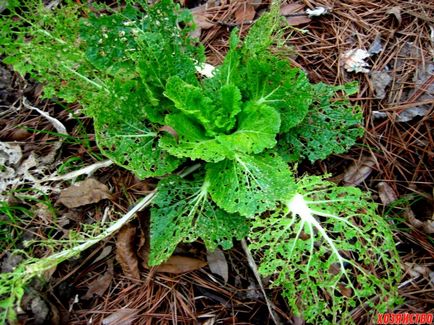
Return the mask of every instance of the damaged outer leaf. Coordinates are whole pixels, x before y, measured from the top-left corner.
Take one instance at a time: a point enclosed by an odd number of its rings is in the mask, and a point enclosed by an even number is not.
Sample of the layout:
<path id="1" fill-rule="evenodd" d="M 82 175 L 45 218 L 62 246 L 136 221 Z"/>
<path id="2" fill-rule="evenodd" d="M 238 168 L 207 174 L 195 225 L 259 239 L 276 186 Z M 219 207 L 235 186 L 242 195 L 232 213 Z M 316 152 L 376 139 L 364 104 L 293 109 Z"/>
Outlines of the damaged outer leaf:
<path id="1" fill-rule="evenodd" d="M 68 188 L 61 191 L 58 201 L 64 205 L 69 208 L 74 208 L 89 204 L 96 203 L 104 199 L 110 199 L 111 195 L 107 186 L 101 183 L 97 180 L 93 178 L 89 178 L 84 181 L 76 183 Z"/>
<path id="2" fill-rule="evenodd" d="M 357 139 L 363 135 L 364 130 L 361 126 L 363 119 L 362 110 L 360 106 L 352 106 L 347 97 L 354 94 L 358 91 L 357 83 L 349 83 L 343 86 L 332 86 L 320 83 L 313 86 L 313 92 L 314 96 L 312 104 L 307 115 L 301 123 L 287 133 L 281 134 L 278 144 L 278 151 L 283 158 L 288 162 L 295 162 L 299 161 L 303 158 L 307 158 L 312 162 L 325 159 L 332 154 L 338 154 L 346 152 L 355 144 Z M 340 90 L 345 95 L 339 98 L 337 94 Z"/>
<path id="3" fill-rule="evenodd" d="M 272 153 L 266 153 L 264 154 L 252 156 L 248 155 L 237 155 L 234 160 L 225 160 L 221 162 L 213 164 L 210 163 L 206 165 L 206 177 L 210 184 L 209 189 L 212 198 L 217 204 L 221 208 L 231 213 L 238 213 L 244 216 L 249 217 L 263 212 L 275 206 L 277 201 L 282 198 L 293 185 L 293 177 L 287 165 L 280 156 Z"/>
<path id="4" fill-rule="evenodd" d="M 376 204 L 369 202 L 369 196 L 356 187 L 340 187 L 317 176 L 306 176 L 297 181 L 297 187 L 291 199 L 285 201 L 273 212 L 267 215 L 257 215 L 253 221 L 250 236 L 250 249 L 263 255 L 258 271 L 264 276 L 273 276 L 272 285 L 284 287 L 283 295 L 296 315 L 304 317 L 307 323 L 324 324 L 352 324 L 352 312 L 357 306 L 366 305 L 374 313 L 383 313 L 396 303 L 398 296 L 398 285 L 401 278 L 400 265 L 392 234 L 385 220 L 376 214 Z"/>
<path id="5" fill-rule="evenodd" d="M 136 254 L 136 248 L 134 244 L 135 240 L 136 229 L 130 225 L 125 225 L 119 232 L 116 239 L 116 259 L 122 267 L 123 272 L 125 276 L 138 280 L 140 280 L 140 274 L 138 262 L 138 258 Z"/>
<path id="6" fill-rule="evenodd" d="M 159 265 L 170 257 L 180 242 L 192 242 L 200 238 L 204 241 L 207 249 L 214 250 L 219 244 L 225 249 L 231 248 L 233 244 L 233 238 L 242 239 L 248 232 L 248 227 L 245 218 L 239 215 L 227 213 L 216 205 L 210 198 L 208 181 L 199 176 L 193 181 L 184 180 L 178 176 L 172 176 L 160 181 L 151 214 L 149 266 Z"/>

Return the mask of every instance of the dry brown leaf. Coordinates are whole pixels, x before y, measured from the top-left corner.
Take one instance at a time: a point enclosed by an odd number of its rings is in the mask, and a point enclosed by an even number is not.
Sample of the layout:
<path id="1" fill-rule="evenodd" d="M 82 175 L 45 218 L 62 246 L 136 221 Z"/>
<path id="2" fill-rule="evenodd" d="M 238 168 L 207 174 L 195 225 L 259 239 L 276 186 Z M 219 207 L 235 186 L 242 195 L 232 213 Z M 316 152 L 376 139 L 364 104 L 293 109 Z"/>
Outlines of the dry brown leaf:
<path id="1" fill-rule="evenodd" d="M 412 208 L 409 207 L 405 208 L 405 215 L 410 224 L 416 228 L 421 229 L 426 233 L 429 234 L 433 234 L 434 232 L 434 216 L 430 219 L 423 221 L 419 220 L 411 209 Z"/>
<path id="2" fill-rule="evenodd" d="M 304 14 L 304 6 L 303 4 L 290 3 L 292 4 L 287 4 L 283 5 L 280 9 L 281 15 L 286 16 L 287 21 L 289 25 L 294 26 L 309 23 L 311 20 L 308 16 Z M 290 16 L 294 14 L 302 14 L 304 15 L 298 16 Z"/>
<path id="3" fill-rule="evenodd" d="M 242 3 L 239 8 L 235 11 L 235 20 L 238 24 L 242 24 L 253 20 L 256 14 L 255 7 L 252 5 L 248 3 Z"/>
<path id="4" fill-rule="evenodd" d="M 372 171 L 376 163 L 372 157 L 363 157 L 352 165 L 348 169 L 344 174 L 343 181 L 344 185 L 351 186 L 356 186 L 360 184 L 368 178 Z"/>
<path id="5" fill-rule="evenodd" d="M 304 7 L 306 7 L 302 4 L 292 3 L 288 4 L 285 4 L 281 6 L 280 11 L 281 15 L 285 16 L 290 15 L 295 13 L 299 13 L 303 12 Z"/>
<path id="6" fill-rule="evenodd" d="M 347 287 L 343 284 L 339 283 L 338 286 L 339 292 L 344 296 L 348 298 L 351 298 L 352 296 L 352 289 Z"/>
<path id="7" fill-rule="evenodd" d="M 124 308 L 117 311 L 111 314 L 103 319 L 102 322 L 103 325 L 117 325 L 121 324 L 124 325 L 128 325 L 133 324 L 133 322 L 138 313 L 137 309 L 128 308 Z"/>
<path id="8" fill-rule="evenodd" d="M 391 187 L 390 185 L 385 182 L 381 182 L 377 184 L 380 199 L 383 205 L 387 206 L 388 205 L 396 200 L 397 200 L 397 196 L 395 192 Z"/>
<path id="9" fill-rule="evenodd" d="M 62 204 L 69 208 L 74 208 L 89 204 L 96 203 L 104 199 L 110 199 L 111 197 L 108 187 L 97 180 L 92 178 L 89 178 L 85 180 L 77 183 L 61 191 L 60 196 L 57 202 Z"/>
<path id="10" fill-rule="evenodd" d="M 212 252 L 207 252 L 207 258 L 208 264 L 212 273 L 219 275 L 223 278 L 225 283 L 228 281 L 228 264 L 224 254 L 223 251 L 217 248 L 217 249 Z"/>
<path id="11" fill-rule="evenodd" d="M 99 261 L 107 257 L 112 251 L 112 246 L 108 245 L 109 246 L 105 246 L 99 255 L 92 263 L 93 264 L 94 264 Z"/>
<path id="12" fill-rule="evenodd" d="M 212 28 L 215 24 L 208 19 L 205 5 L 201 5 L 192 9 L 191 12 L 195 23 L 199 29 L 204 29 L 204 30 Z"/>
<path id="13" fill-rule="evenodd" d="M 135 246 L 134 244 L 136 231 L 135 227 L 129 225 L 125 225 L 119 232 L 117 236 L 116 243 L 116 260 L 118 261 L 122 268 L 124 275 L 131 278 L 139 280 L 140 278 L 140 273 L 138 263 L 138 258 L 136 254 Z"/>
<path id="14" fill-rule="evenodd" d="M 106 291 L 108 289 L 113 278 L 113 262 L 114 261 L 110 260 L 107 263 L 107 268 L 106 272 L 102 275 L 89 284 L 88 289 L 86 293 L 83 297 L 84 300 L 90 299 L 95 295 L 100 296 L 101 298 Z"/>
<path id="15" fill-rule="evenodd" d="M 199 269 L 207 265 L 207 262 L 194 258 L 183 256 L 172 256 L 166 261 L 153 269 L 157 272 L 162 272 L 176 274 L 184 273 L 194 271 Z"/>
<path id="16" fill-rule="evenodd" d="M 406 270 L 412 277 L 425 276 L 429 276 L 429 273 L 432 271 L 426 266 L 405 262 L 404 265 Z"/>

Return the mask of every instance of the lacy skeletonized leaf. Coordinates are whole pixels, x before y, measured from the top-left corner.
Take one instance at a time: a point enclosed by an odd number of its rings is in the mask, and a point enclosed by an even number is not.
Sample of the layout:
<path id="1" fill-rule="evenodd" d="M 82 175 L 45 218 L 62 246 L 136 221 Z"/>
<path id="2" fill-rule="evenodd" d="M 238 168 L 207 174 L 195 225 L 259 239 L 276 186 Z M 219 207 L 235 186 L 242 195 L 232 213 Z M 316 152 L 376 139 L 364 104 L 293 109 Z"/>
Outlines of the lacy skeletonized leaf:
<path id="1" fill-rule="evenodd" d="M 112 86 L 113 90 L 110 97 L 104 91 L 100 95 L 100 106 L 94 105 L 87 109 L 87 113 L 93 116 L 97 143 L 102 152 L 108 157 L 116 163 L 127 169 L 132 171 L 140 178 L 144 178 L 154 176 L 161 176 L 171 172 L 179 166 L 182 160 L 172 156 L 158 146 L 159 141 L 158 132 L 155 127 L 146 122 L 146 115 L 143 104 L 145 100 L 142 95 L 143 93 L 140 88 L 140 84 L 135 81 L 129 81 L 119 80 Z M 117 92 L 125 95 L 121 97 L 116 96 Z"/>
<path id="2" fill-rule="evenodd" d="M 247 235 L 248 229 L 246 219 L 237 214 L 230 214 L 217 207 L 210 197 L 208 191 L 209 183 L 202 178 L 192 181 L 185 180 L 177 176 L 172 176 L 160 182 L 157 194 L 154 200 L 154 206 L 151 211 L 151 228 L 150 232 L 151 248 L 149 259 L 149 265 L 158 265 L 170 257 L 178 244 L 183 241 L 191 242 L 201 238 L 209 250 L 214 250 L 219 244 L 225 249 L 232 248 L 234 238 L 240 239 Z"/>
<path id="3" fill-rule="evenodd" d="M 308 114 L 301 124 L 282 135 L 279 141 L 279 153 L 288 161 L 296 161 L 302 158 L 308 158 L 311 162 L 324 159 L 330 155 L 343 153 L 349 150 L 355 143 L 357 139 L 363 135 L 363 128 L 360 126 L 363 120 L 361 107 L 357 106 L 352 106 L 346 98 L 334 99 L 338 90 L 343 90 L 346 96 L 351 95 L 357 87 L 355 84 L 348 84 L 342 87 L 336 87 L 320 83 L 314 86 L 314 101 L 310 109 Z"/>
<path id="4" fill-rule="evenodd" d="M 248 102 L 237 117 L 238 121 L 236 130 L 234 133 L 227 135 L 221 135 L 217 136 L 217 141 L 234 152 L 239 152 L 249 154 L 254 154 L 262 152 L 265 148 L 272 148 L 276 143 L 276 136 L 279 131 L 280 125 L 280 114 L 273 108 L 263 104 L 257 104 L 254 102 Z"/>
<path id="5" fill-rule="evenodd" d="M 282 199 L 282 195 L 287 192 L 293 185 L 293 180 L 292 175 L 284 161 L 277 155 L 270 153 L 264 153 L 256 156 L 237 154 L 232 161 L 227 159 L 217 163 L 210 163 L 206 165 L 206 177 L 210 184 L 209 191 L 214 201 L 223 209 L 231 213 L 237 212 L 245 216 L 252 216 L 274 207 L 277 200 Z"/>
<path id="6" fill-rule="evenodd" d="M 395 303 L 397 298 L 397 284 L 400 280 L 400 269 L 392 234 L 386 222 L 375 213 L 376 205 L 369 202 L 369 197 L 357 188 L 349 187 L 339 187 L 316 176 L 306 176 L 299 181 L 291 199 L 283 203 L 275 212 L 268 215 L 257 215 L 253 222 L 250 235 L 251 243 L 250 248 L 254 251 L 259 251 L 264 254 L 258 270 L 263 276 L 273 276 L 273 286 L 282 286 L 290 307 L 307 321 L 324 324 L 351 323 L 351 311 L 364 303 L 374 313 L 382 313 Z"/>
<path id="7" fill-rule="evenodd" d="M 271 54 L 264 54 L 254 58 L 249 58 L 245 65 L 244 78 L 244 85 L 243 89 L 249 99 L 258 103 L 268 105 L 276 109 L 281 115 L 281 123 L 280 132 L 285 132 L 297 125 L 304 119 L 312 102 L 312 88 L 305 74 L 299 69 L 291 67 L 289 61 L 277 58 Z"/>
<path id="8" fill-rule="evenodd" d="M 92 93 L 104 87 L 97 78 L 92 66 L 85 60 L 82 49 L 78 41 L 79 35 L 79 15 L 88 13 L 88 8 L 75 5 L 59 6 L 50 10 L 41 2 L 26 1 L 25 3 L 21 2 L 18 11 L 11 10 L 9 14 L 3 13 L 0 30 L 2 37 L 0 37 L 0 53 L 6 57 L 2 60 L 6 64 L 11 64 L 23 77 L 27 74 L 44 85 L 43 97 L 50 98 L 55 96 L 68 102 L 85 101 L 92 98 Z"/>

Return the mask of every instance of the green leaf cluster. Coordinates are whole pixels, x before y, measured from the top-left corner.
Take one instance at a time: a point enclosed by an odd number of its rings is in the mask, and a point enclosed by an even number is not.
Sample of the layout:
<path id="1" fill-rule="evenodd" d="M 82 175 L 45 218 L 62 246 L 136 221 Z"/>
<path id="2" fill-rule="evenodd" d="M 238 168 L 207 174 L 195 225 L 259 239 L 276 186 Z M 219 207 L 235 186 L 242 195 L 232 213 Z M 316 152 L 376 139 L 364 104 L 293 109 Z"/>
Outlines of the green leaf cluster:
<path id="1" fill-rule="evenodd" d="M 368 196 L 355 188 L 341 188 L 319 177 L 306 176 L 298 178 L 288 165 L 306 158 L 312 162 L 347 151 L 363 133 L 361 108 L 350 104 L 348 97 L 357 91 L 357 85 L 334 86 L 323 84 L 311 84 L 303 71 L 293 66 L 274 49 L 285 47 L 284 26 L 276 4 L 254 24 L 242 42 L 236 29 L 231 33 L 228 53 L 210 78 L 201 77 L 196 70 L 204 61 L 204 48 L 189 36 L 194 27 L 191 15 L 169 0 L 161 0 L 151 7 L 144 1 L 128 1 L 116 11 L 105 5 L 79 6 L 71 2 L 48 9 L 43 3 L 13 10 L 2 28 L 1 52 L 7 56 L 5 62 L 13 65 L 22 75 L 27 73 L 45 84 L 45 97 L 58 96 L 69 102 L 79 101 L 86 114 L 93 118 L 97 143 L 104 154 L 118 164 L 132 171 L 140 178 L 168 176 L 160 181 L 151 212 L 150 247 L 149 265 L 157 265 L 169 258 L 179 243 L 201 239 L 210 251 L 219 246 L 229 250 L 234 238 L 250 237 L 251 250 L 261 252 L 260 273 L 271 277 L 273 285 L 281 287 L 293 311 L 311 322 L 351 322 L 351 311 L 360 303 L 381 313 L 396 302 L 395 286 L 400 274 L 393 239 L 387 224 L 378 216 Z M 203 165 L 190 179 L 176 176 L 174 171 L 197 160 Z M 383 296 L 380 303 L 373 299 L 379 294 Z M 374 262 L 380 271 L 371 268 Z"/>

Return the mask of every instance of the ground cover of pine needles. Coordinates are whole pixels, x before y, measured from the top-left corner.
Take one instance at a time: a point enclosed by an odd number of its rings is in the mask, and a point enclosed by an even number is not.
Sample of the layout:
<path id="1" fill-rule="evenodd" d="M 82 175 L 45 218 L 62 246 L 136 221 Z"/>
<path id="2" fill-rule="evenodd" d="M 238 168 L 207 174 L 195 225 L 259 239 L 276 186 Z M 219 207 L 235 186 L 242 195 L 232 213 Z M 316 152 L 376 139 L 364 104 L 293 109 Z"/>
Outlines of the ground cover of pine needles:
<path id="1" fill-rule="evenodd" d="M 331 173 L 335 182 L 348 185 L 356 185 L 374 194 L 381 207 L 382 215 L 392 226 L 404 273 L 399 290 L 403 302 L 395 312 L 430 312 L 434 302 L 433 285 L 434 244 L 432 239 L 433 197 L 433 117 L 432 70 L 434 25 L 432 20 L 434 8 L 429 1 L 410 3 L 403 1 L 360 2 L 356 1 L 305 1 L 297 6 L 286 7 L 288 20 L 294 25 L 289 42 L 294 48 L 287 56 L 294 66 L 303 67 L 311 81 L 338 84 L 358 80 L 361 90 L 351 101 L 363 106 L 366 134 L 351 151 L 313 164 L 306 162 L 298 166 L 299 171 L 317 175 Z M 90 249 L 79 258 L 66 261 L 45 275 L 49 282 L 34 281 L 22 302 L 21 322 L 70 324 L 105 323 L 176 324 L 206 323 L 257 324 L 273 323 L 268 309 L 240 244 L 224 254 L 230 271 L 226 284 L 207 267 L 180 275 L 141 268 L 138 280 L 134 273 L 126 274 L 116 258 L 117 250 L 134 251 L 139 264 L 146 260 L 149 249 L 146 237 L 149 225 L 149 211 L 142 211 L 133 223 L 135 231 L 126 230 Z M 139 198 L 154 191 L 157 179 L 141 181 L 128 172 L 112 165 L 98 169 L 92 175 L 99 183 L 107 185 L 107 197 L 95 203 L 68 208 L 59 200 L 61 191 L 70 186 L 70 180 L 50 184 L 59 191 L 34 199 L 31 178 L 27 178 L 1 206 L 2 256 L 2 273 L 9 270 L 28 254 L 34 257 L 45 257 L 57 249 L 56 241 L 105 221 L 114 220 L 129 210 Z M 103 159 L 95 143 L 91 120 L 74 114 L 76 106 L 40 99 L 41 86 L 31 80 L 25 80 L 2 64 L 0 132 L 0 141 L 20 146 L 23 161 L 34 155 L 39 164 L 49 166 L 47 171 L 41 170 L 37 164 L 28 170 L 34 178 L 54 171 L 64 174 L 93 164 Z M 268 4 L 237 1 L 233 2 L 210 2 L 208 8 L 199 7 L 200 3 L 186 2 L 187 6 L 196 8 L 199 29 L 195 30 L 206 47 L 207 63 L 219 64 L 228 50 L 229 31 L 235 26 L 240 27 L 240 35 L 245 35 L 251 23 Z M 375 44 L 377 48 L 368 59 L 370 73 L 348 73 L 342 63 L 342 53 L 353 48 L 371 49 Z M 293 316 L 278 289 L 268 289 L 268 294 L 278 318 L 284 323 L 299 324 L 303 321 Z M 206 251 L 202 242 L 180 246 L 176 252 L 194 259 L 207 260 Z M 49 119 L 24 104 L 24 99 L 63 123 L 69 135 L 62 135 Z M 300 13 L 302 9 L 318 7 L 332 8 L 325 16 L 307 18 Z M 354 318 L 360 325 L 369 321 L 361 308 L 354 311 Z M 400 122 L 400 114 L 409 108 L 418 113 L 405 122 Z M 30 252 L 23 244 L 23 240 L 36 242 Z M 19 256 L 9 254 L 16 248 L 23 250 Z M 76 180 L 86 180 L 87 175 L 81 175 Z M 53 161 L 40 159 L 53 155 Z M 295 21 L 294 17 L 304 17 L 302 21 Z"/>

